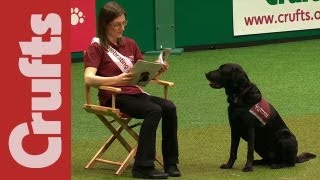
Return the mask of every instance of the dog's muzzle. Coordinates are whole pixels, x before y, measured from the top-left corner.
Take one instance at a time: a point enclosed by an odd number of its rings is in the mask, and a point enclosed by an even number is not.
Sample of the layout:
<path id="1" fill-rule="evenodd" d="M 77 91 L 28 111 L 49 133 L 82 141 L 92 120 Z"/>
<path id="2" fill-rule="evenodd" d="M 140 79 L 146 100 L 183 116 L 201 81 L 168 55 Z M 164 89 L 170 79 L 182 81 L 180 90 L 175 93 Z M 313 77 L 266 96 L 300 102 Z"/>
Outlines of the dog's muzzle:
<path id="1" fill-rule="evenodd" d="M 219 77 L 220 77 L 218 73 L 214 71 L 210 71 L 212 72 L 209 72 L 205 74 L 208 81 L 210 81 L 209 85 L 210 85 L 211 88 L 219 89 L 223 87 L 222 86 L 220 82 L 219 84 Z"/>

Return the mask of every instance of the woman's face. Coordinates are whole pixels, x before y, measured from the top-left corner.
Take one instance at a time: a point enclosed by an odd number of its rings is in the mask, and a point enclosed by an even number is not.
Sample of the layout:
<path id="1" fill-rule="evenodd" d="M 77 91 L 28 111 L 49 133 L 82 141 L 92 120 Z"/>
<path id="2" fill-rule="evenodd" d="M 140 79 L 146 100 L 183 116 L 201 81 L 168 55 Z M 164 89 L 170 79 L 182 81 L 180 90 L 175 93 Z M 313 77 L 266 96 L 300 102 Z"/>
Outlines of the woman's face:
<path id="1" fill-rule="evenodd" d="M 121 38 L 126 25 L 127 25 L 127 22 L 124 14 L 116 18 L 112 21 L 108 25 L 106 30 L 108 39 L 112 41 L 113 40 L 120 38 Z"/>

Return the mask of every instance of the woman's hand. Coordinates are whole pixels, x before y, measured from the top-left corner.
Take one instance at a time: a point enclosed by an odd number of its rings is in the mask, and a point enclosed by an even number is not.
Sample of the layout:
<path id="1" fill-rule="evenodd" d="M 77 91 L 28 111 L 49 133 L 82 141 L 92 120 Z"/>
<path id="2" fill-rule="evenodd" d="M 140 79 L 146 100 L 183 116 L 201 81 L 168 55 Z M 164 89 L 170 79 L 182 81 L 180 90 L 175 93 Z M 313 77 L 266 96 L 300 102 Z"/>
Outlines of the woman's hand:
<path id="1" fill-rule="evenodd" d="M 159 71 L 158 74 L 161 74 L 167 71 L 169 67 L 169 65 L 165 60 L 162 67 Z"/>
<path id="2" fill-rule="evenodd" d="M 164 62 L 160 70 L 159 70 L 157 75 L 155 79 L 159 78 L 162 74 L 168 70 L 169 66 L 169 65 L 165 60 Z"/>
<path id="3" fill-rule="evenodd" d="M 128 84 L 132 82 L 135 77 L 135 73 L 131 72 L 127 72 L 129 73 L 123 73 L 119 75 L 118 76 L 118 83 L 116 84 L 123 85 Z"/>

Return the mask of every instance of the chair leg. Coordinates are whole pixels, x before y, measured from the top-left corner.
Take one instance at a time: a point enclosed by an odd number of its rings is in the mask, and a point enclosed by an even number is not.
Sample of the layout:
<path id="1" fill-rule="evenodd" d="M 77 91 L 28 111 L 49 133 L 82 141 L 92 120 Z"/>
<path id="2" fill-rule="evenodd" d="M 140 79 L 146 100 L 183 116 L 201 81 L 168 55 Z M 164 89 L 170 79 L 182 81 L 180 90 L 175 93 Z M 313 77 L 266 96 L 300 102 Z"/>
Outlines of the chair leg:
<path id="1" fill-rule="evenodd" d="M 163 159 L 161 157 L 157 156 L 155 158 L 156 160 L 159 164 L 160 165 L 163 167 L 164 166 Z"/>
<path id="2" fill-rule="evenodd" d="M 138 147 L 132 148 L 130 145 L 122 136 L 121 133 L 125 129 L 137 142 L 139 138 L 139 135 L 128 125 L 131 120 L 124 121 L 120 118 L 118 117 L 114 117 L 116 121 L 120 124 L 120 126 L 116 128 L 102 115 L 98 114 L 96 114 L 103 123 L 110 131 L 112 134 L 105 144 L 104 144 L 94 156 L 88 163 L 85 167 L 86 169 L 91 168 L 94 164 L 96 161 L 100 162 L 119 166 L 115 174 L 118 175 L 122 175 L 131 162 L 135 155 Z M 129 153 L 125 159 L 124 161 L 120 162 L 112 161 L 100 158 L 108 149 L 111 145 L 117 138 L 122 145 Z M 163 166 L 163 159 L 158 156 L 154 157 L 158 163 L 162 166 Z"/>
<path id="3" fill-rule="evenodd" d="M 104 116 L 96 114 L 99 118 L 105 125 L 110 131 L 112 134 L 105 144 L 104 144 L 89 162 L 85 167 L 86 169 L 92 167 L 96 161 L 100 162 L 119 166 L 115 174 L 117 175 L 121 175 L 128 166 L 135 155 L 136 151 L 136 148 L 132 148 L 128 142 L 122 137 L 121 133 L 125 128 L 123 127 L 129 128 L 127 124 L 131 121 L 129 120 L 125 122 L 123 122 L 116 130 L 114 127 Z M 108 149 L 115 140 L 117 138 L 122 145 L 129 153 L 124 161 L 120 162 L 112 161 L 100 158 Z M 133 131 L 134 133 L 136 132 L 131 129 L 129 130 Z M 132 133 L 128 133 L 131 134 L 132 136 Z"/>
<path id="4" fill-rule="evenodd" d="M 128 166 L 130 162 L 131 162 L 134 157 L 136 153 L 137 148 L 136 147 L 132 149 L 126 159 L 124 160 L 122 164 L 119 168 L 116 173 L 116 175 L 122 175 L 124 171 Z"/>
<path id="5" fill-rule="evenodd" d="M 111 132 L 119 141 L 124 147 L 129 153 L 132 149 L 132 148 L 129 144 L 121 135 L 112 125 L 103 115 L 98 115 L 97 113 L 97 115 L 99 118 Z M 128 126 L 127 124 L 123 123 L 121 125 L 121 127 L 125 129 L 125 126 L 122 125 L 123 124 L 127 126 Z M 130 123 L 128 122 L 130 121 L 126 122 L 126 123 Z M 132 128 L 131 130 L 133 131 Z"/>
<path id="6" fill-rule="evenodd" d="M 106 142 L 93 157 L 88 163 L 85 167 L 86 169 L 91 168 L 94 164 L 97 158 L 101 157 L 105 152 L 111 145 L 114 141 L 116 138 L 116 136 L 115 135 L 111 135 L 109 139 Z M 115 130 L 119 133 L 121 133 L 123 130 L 124 129 L 120 126 Z"/>
<path id="7" fill-rule="evenodd" d="M 120 117 L 116 117 L 115 120 L 129 133 L 137 142 L 139 138 L 139 136 L 133 129 L 129 127 L 128 122 L 129 124 L 130 120 L 126 122 L 123 121 Z"/>

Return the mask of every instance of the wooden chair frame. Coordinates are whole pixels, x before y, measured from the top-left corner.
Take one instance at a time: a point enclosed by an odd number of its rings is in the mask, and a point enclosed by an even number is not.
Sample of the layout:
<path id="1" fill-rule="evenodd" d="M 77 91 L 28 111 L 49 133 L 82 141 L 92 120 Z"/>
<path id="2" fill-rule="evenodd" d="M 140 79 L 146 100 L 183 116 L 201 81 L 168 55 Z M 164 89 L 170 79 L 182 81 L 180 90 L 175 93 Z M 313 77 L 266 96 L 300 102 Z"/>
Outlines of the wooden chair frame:
<path id="1" fill-rule="evenodd" d="M 96 115 L 112 134 L 106 142 L 102 146 L 87 164 L 85 167 L 86 169 L 90 168 L 97 162 L 109 164 L 119 166 L 115 174 L 120 176 L 124 172 L 134 157 L 136 153 L 137 147 L 137 143 L 133 146 L 129 144 L 129 142 L 120 134 L 124 131 L 128 132 L 133 138 L 137 142 L 139 138 L 138 132 L 135 132 L 133 128 L 141 125 L 141 122 L 130 125 L 128 124 L 131 122 L 132 118 L 125 115 L 121 113 L 119 109 L 116 108 L 115 103 L 115 99 L 117 94 L 121 93 L 121 89 L 116 87 L 108 86 L 99 86 L 98 89 L 109 91 L 112 95 L 112 103 L 111 107 L 106 107 L 98 105 L 92 104 L 91 99 L 90 90 L 90 86 L 86 85 L 85 93 L 86 97 L 86 102 L 83 106 L 83 109 L 88 112 Z M 128 154 L 123 161 L 120 162 L 107 159 L 103 159 L 102 157 L 107 151 L 111 145 L 116 139 L 120 142 L 123 147 L 128 151 Z M 175 85 L 174 83 L 166 81 L 160 80 L 153 80 L 150 82 L 158 84 L 163 86 L 164 90 L 164 98 L 168 100 L 168 88 Z M 156 160 L 159 164 L 163 166 L 162 158 L 156 156 Z"/>

